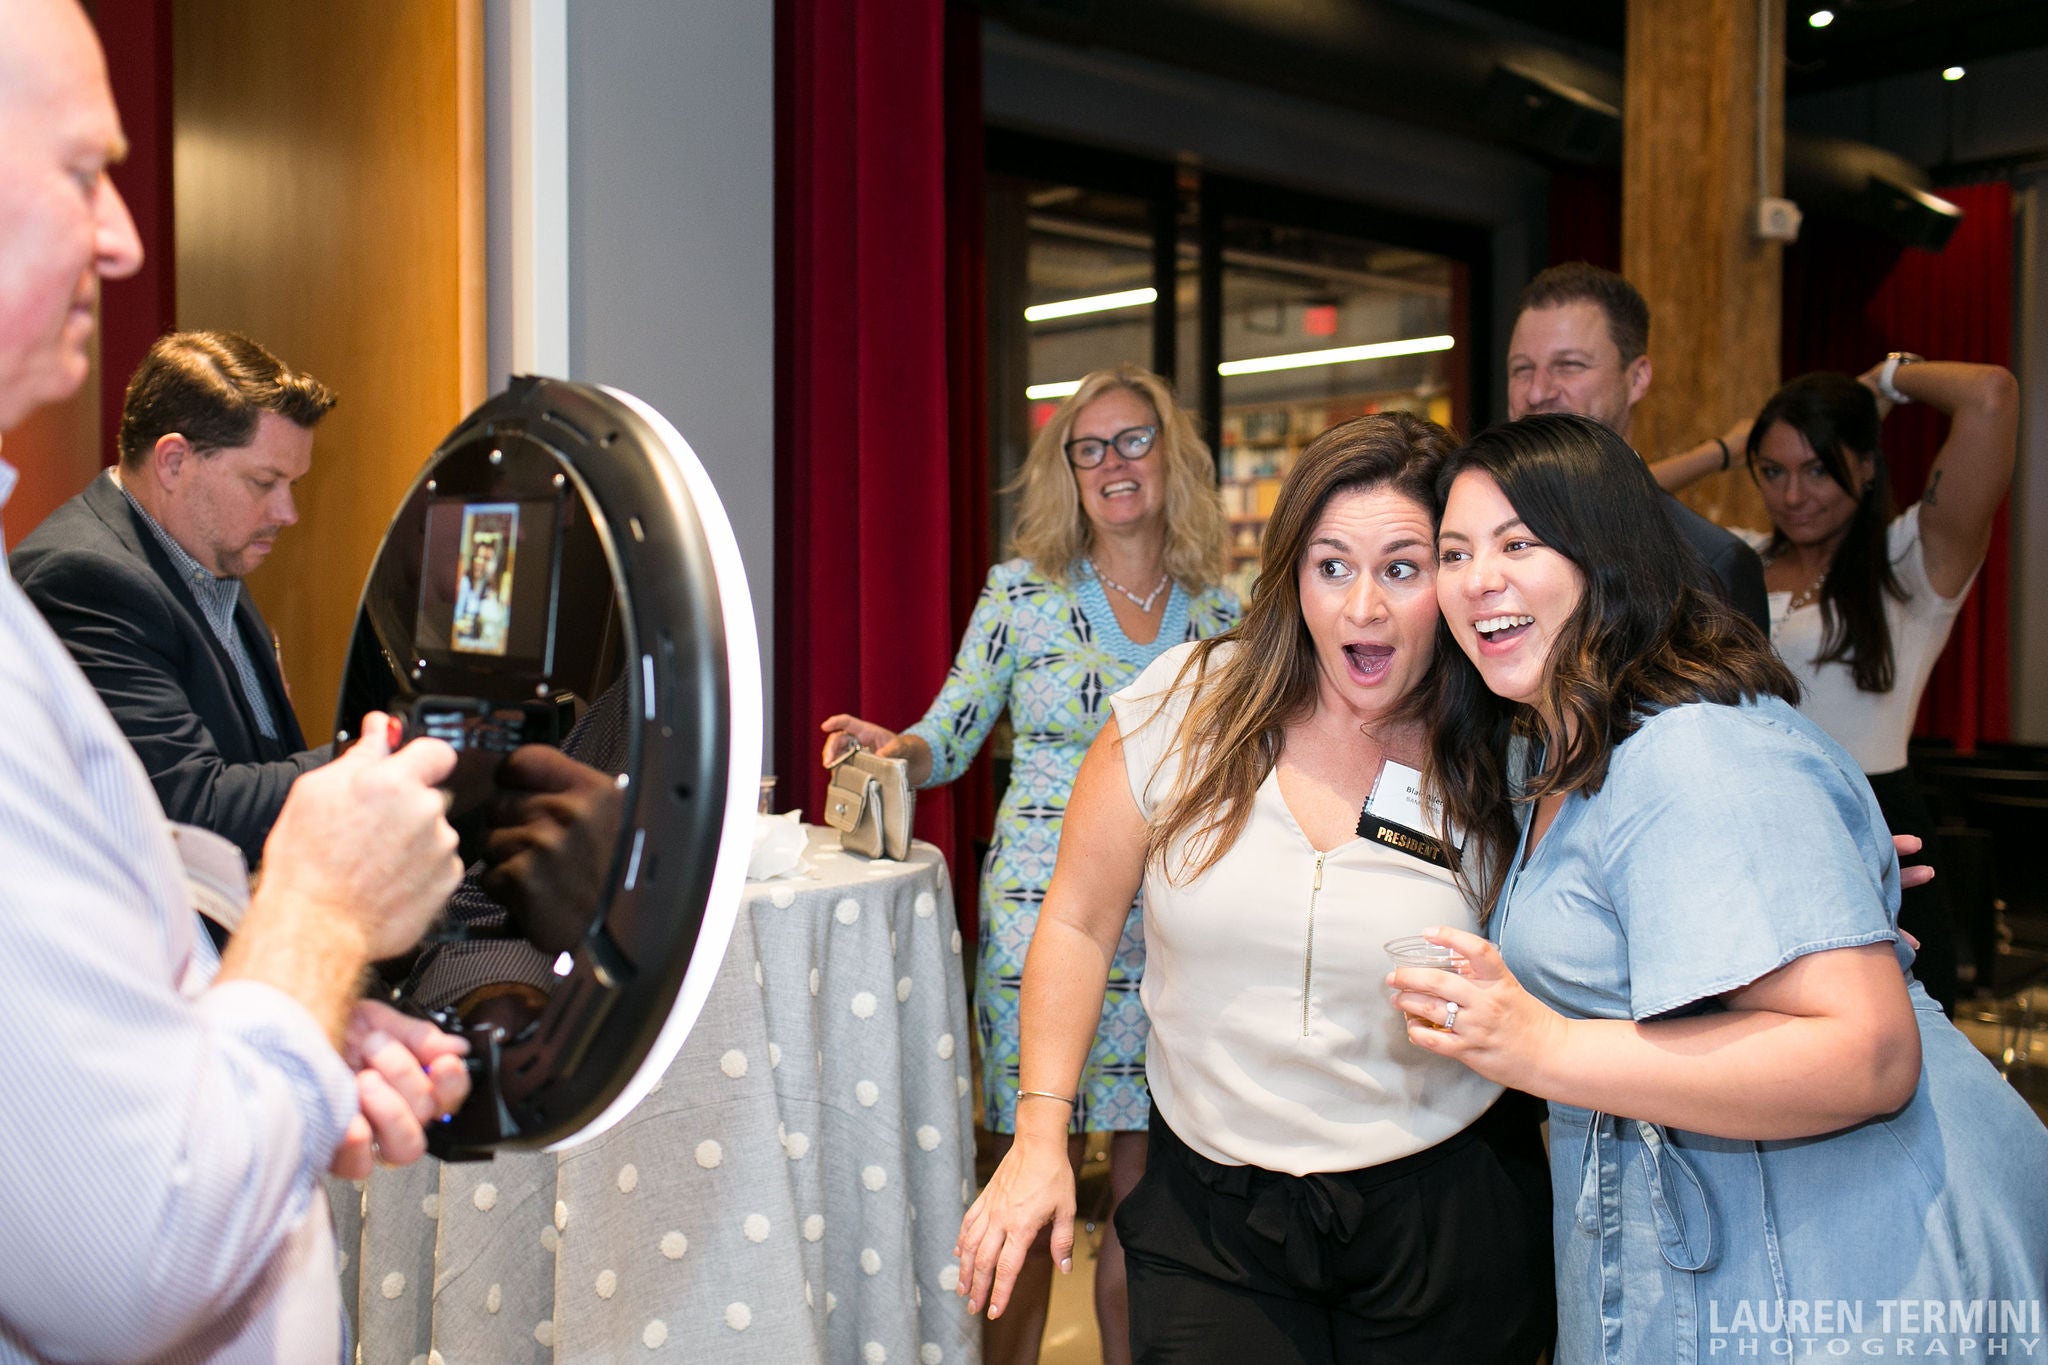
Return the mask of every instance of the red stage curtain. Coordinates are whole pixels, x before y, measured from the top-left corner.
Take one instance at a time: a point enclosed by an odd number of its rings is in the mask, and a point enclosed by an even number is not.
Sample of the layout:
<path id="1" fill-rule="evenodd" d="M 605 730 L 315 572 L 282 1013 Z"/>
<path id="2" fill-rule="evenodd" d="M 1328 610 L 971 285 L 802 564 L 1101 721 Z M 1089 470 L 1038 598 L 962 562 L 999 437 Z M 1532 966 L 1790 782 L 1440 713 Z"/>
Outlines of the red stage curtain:
<path id="1" fill-rule="evenodd" d="M 1814 220 L 1785 258 L 1783 350 L 1786 377 L 1823 368 L 1858 374 L 1892 350 L 1910 350 L 1935 358 L 2011 366 L 2014 292 L 2011 188 L 2003 182 L 1942 189 L 1939 193 L 1965 210 L 1965 219 L 1941 253 L 1896 248 L 1861 227 Z M 2000 509 L 1985 563 L 1928 686 L 1915 733 L 1952 739 L 1966 753 L 1981 741 L 2010 737 L 2009 600 L 2010 556 L 2007 508 Z M 1887 421 L 1884 438 L 1895 498 L 1902 507 L 1919 497 L 1947 424 L 1925 407 L 1908 406 Z"/>
<path id="2" fill-rule="evenodd" d="M 128 157 L 111 169 L 111 178 L 131 210 L 144 251 L 143 265 L 135 276 L 103 286 L 100 323 L 103 463 L 111 465 L 116 459 L 119 422 L 127 381 L 157 337 L 176 327 L 172 139 L 172 17 L 170 0 L 99 0 L 91 9 L 106 55 L 111 86 L 129 145 Z"/>
<path id="3" fill-rule="evenodd" d="M 946 201 L 949 410 L 953 504 L 950 624 L 956 641 L 964 632 L 991 563 L 986 354 L 985 164 L 982 108 L 980 18 L 978 11 L 955 0 L 946 9 Z M 936 808 L 931 823 L 920 822 L 920 833 L 946 851 L 953 874 L 960 921 L 968 938 L 977 937 L 979 864 L 975 846 L 992 832 L 996 805 L 991 759 L 987 747 L 950 791 L 950 802 Z"/>
<path id="4" fill-rule="evenodd" d="M 849 0 L 781 0 L 777 13 L 777 407 L 776 764 L 789 799 L 817 817 L 826 780 L 818 762 L 823 718 L 844 710 L 897 729 L 918 718 L 942 683 L 964 615 L 955 575 L 984 576 L 987 552 L 968 529 L 987 524 L 978 389 L 958 387 L 980 369 L 978 72 L 950 85 L 945 0 L 900 0 L 880 7 Z M 955 847 L 955 791 L 942 789 L 920 796 L 918 832 L 953 854 L 963 927 L 973 928 L 972 883 Z M 975 99 L 972 153 L 949 142 L 949 96 Z M 972 155 L 974 185 L 948 173 Z M 973 215 L 949 234 L 949 212 Z"/>

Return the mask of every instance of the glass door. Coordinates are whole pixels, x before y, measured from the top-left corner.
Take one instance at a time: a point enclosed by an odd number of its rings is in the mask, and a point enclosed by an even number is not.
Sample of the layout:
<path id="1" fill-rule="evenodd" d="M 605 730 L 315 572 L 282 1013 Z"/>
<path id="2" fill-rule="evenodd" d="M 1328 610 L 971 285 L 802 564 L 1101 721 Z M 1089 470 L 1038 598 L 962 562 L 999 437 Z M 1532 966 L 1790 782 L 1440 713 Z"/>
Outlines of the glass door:
<path id="1" fill-rule="evenodd" d="M 1281 482 L 1301 448 L 1330 425 L 1361 414 L 1402 408 L 1461 431 L 1475 418 L 1470 396 L 1486 393 L 1490 339 L 1473 300 L 1489 298 L 1490 233 L 1483 227 L 1429 220 L 1205 172 L 1196 165 L 1151 161 L 998 129 L 988 132 L 987 254 L 991 487 L 1012 482 L 1036 432 L 1089 371 L 1128 360 L 1170 377 L 1214 449 L 1230 524 L 1229 580 L 1244 596 L 1255 574 L 1261 537 Z M 990 510 L 993 545 L 1006 545 L 1013 520 L 1009 499 L 998 497 Z"/>
<path id="2" fill-rule="evenodd" d="M 1221 486 L 1230 523 L 1230 584 L 1247 598 L 1256 574 L 1261 538 L 1285 476 L 1302 448 L 1328 427 L 1360 415 L 1402 409 L 1457 430 L 1466 422 L 1474 362 L 1469 306 L 1473 269 L 1466 257 L 1412 244 L 1415 235 L 1398 222 L 1374 224 L 1353 208 L 1213 183 L 1205 188 L 1204 268 L 1215 284 L 1205 292 L 1206 353 L 1216 357 L 1204 397 L 1214 424 Z"/>
<path id="3" fill-rule="evenodd" d="M 987 211 L 991 487 L 1002 488 L 1014 479 L 1036 433 L 1088 372 L 1127 361 L 1170 375 L 1177 311 L 1169 233 L 1172 211 L 1170 170 L 1160 164 L 1067 148 L 1014 134 L 991 133 Z M 1009 500 L 998 497 L 992 523 L 994 545 L 1006 545 L 1013 518 Z"/>

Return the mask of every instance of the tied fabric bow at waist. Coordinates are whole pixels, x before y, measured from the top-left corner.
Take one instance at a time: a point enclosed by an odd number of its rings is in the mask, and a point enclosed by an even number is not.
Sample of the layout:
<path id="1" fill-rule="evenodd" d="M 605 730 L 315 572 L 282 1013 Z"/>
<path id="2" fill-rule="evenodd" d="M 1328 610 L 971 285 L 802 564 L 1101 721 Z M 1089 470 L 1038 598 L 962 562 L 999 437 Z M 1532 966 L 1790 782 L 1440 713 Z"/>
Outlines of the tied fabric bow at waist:
<path id="1" fill-rule="evenodd" d="M 1481 1138 L 1477 1124 L 1433 1146 L 1376 1166 L 1353 1171 L 1292 1175 L 1253 1167 L 1212 1162 L 1186 1146 L 1154 1116 L 1155 1159 L 1177 1165 L 1198 1183 L 1223 1196 L 1245 1202 L 1240 1249 L 1299 1288 L 1336 1290 L 1351 1284 L 1356 1266 L 1348 1250 L 1371 1233 L 1375 1259 L 1388 1255 L 1387 1237 L 1420 1238 L 1410 1250 L 1393 1256 L 1394 1263 L 1426 1257 L 1428 1233 L 1409 1216 L 1419 1198 L 1426 1203 L 1434 1190 L 1451 1188 L 1449 1184 L 1416 1185 L 1430 1168 L 1454 1159 Z M 1426 1277 L 1416 1276 L 1418 1293 Z"/>
<path id="2" fill-rule="evenodd" d="M 1366 1213 L 1366 1201 L 1354 1187 L 1318 1174 L 1277 1180 L 1254 1198 L 1244 1224 L 1249 1231 L 1283 1249 L 1287 1244 L 1289 1232 L 1298 1218 L 1313 1226 L 1319 1234 L 1348 1241 L 1358 1233 Z"/>
<path id="3" fill-rule="evenodd" d="M 1321 1238 L 1347 1242 L 1359 1235 L 1369 1216 L 1370 1195 L 1344 1174 L 1295 1176 L 1244 1166 L 1228 1166 L 1205 1159 L 1165 1129 L 1167 1149 L 1197 1182 L 1220 1194 L 1249 1202 L 1243 1228 L 1262 1248 L 1261 1259 L 1300 1283 L 1311 1284 L 1321 1280 Z"/>

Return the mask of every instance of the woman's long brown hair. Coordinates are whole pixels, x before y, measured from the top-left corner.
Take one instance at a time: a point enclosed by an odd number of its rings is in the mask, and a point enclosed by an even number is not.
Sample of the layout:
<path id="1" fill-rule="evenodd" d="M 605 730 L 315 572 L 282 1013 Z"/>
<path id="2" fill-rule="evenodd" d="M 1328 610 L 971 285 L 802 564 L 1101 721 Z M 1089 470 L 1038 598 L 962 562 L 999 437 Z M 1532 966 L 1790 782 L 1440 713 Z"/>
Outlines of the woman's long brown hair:
<path id="1" fill-rule="evenodd" d="M 1881 423 L 1874 393 L 1847 375 L 1819 371 L 1790 381 L 1768 400 L 1751 429 L 1745 452 L 1752 479 L 1757 477 L 1756 459 L 1769 427 L 1783 423 L 1802 438 L 1837 485 L 1857 504 L 1821 585 L 1822 646 L 1813 663 L 1847 663 L 1859 691 L 1888 693 L 1895 684 L 1895 657 L 1884 598 L 1905 601 L 1909 595 L 1890 566 L 1889 527 L 1893 512 L 1888 473 L 1879 438 Z M 1872 473 L 1859 487 L 1854 457 L 1870 460 Z M 1781 553 L 1790 542 L 1776 529 L 1766 555 Z"/>
<path id="2" fill-rule="evenodd" d="M 1168 750 L 1183 755 L 1179 779 L 1147 832 L 1146 859 L 1179 885 L 1195 880 L 1242 836 L 1256 792 L 1277 761 L 1286 724 L 1307 714 L 1314 705 L 1317 675 L 1314 645 L 1302 616 L 1297 571 L 1326 506 L 1340 494 L 1384 487 L 1411 499 L 1435 521 L 1437 466 L 1457 441 L 1446 429 L 1406 412 L 1359 417 L 1330 428 L 1303 450 L 1283 484 L 1262 541 L 1260 570 L 1247 611 L 1236 629 L 1196 646 L 1173 685 L 1193 687 L 1193 699 Z M 1435 665 L 1396 712 L 1396 718 L 1427 716 L 1437 670 Z M 1184 839 L 1180 867 L 1166 867 L 1167 851 Z"/>
<path id="3" fill-rule="evenodd" d="M 1797 703 L 1799 686 L 1755 625 L 1720 599 L 1706 564 L 1670 523 L 1655 484 L 1637 454 L 1604 424 L 1574 415 L 1539 415 L 1488 429 L 1448 458 L 1437 477 L 1440 499 L 1460 474 L 1478 470 L 1493 479 L 1533 536 L 1571 561 L 1584 579 L 1579 605 L 1557 635 L 1543 687 L 1545 707 L 1563 726 L 1554 732 L 1539 719 L 1539 709 L 1505 701 L 1491 693 L 1446 626 L 1439 624 L 1437 687 L 1427 783 L 1466 838 L 1458 878 L 1484 921 L 1499 898 L 1517 836 L 1511 801 L 1601 788 L 1614 750 L 1656 709 L 1698 701 L 1732 705 L 1767 694 Z M 1506 748 L 1515 733 L 1541 743 L 1544 765 L 1519 794 L 1511 793 Z"/>

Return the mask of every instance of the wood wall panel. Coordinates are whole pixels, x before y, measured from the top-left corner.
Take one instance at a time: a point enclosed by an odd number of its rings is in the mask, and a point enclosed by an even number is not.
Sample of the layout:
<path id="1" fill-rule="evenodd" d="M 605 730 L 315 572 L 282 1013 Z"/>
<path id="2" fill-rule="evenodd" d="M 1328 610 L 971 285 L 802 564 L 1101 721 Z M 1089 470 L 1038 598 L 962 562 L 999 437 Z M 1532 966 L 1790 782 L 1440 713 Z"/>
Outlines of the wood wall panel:
<path id="1" fill-rule="evenodd" d="M 19 478 L 0 519 L 0 537 L 9 548 L 15 545 L 57 507 L 84 488 L 102 468 L 99 418 L 101 390 L 99 361 L 100 347 L 91 347 L 92 371 L 71 399 L 35 410 L 0 441 L 0 453 L 18 470 Z"/>
<path id="2" fill-rule="evenodd" d="M 173 59 L 178 326 L 240 329 L 335 388 L 341 400 L 317 431 L 313 470 L 299 487 L 299 521 L 249 583 L 278 636 L 301 724 L 315 740 L 329 736 L 354 607 L 385 526 L 406 486 L 439 440 L 484 393 L 481 1 L 280 5 L 270 0 L 176 0 Z"/>
<path id="3" fill-rule="evenodd" d="M 1752 228 L 1758 195 L 1756 78 L 1760 41 L 1769 87 L 1764 109 L 1766 183 L 1774 196 L 1782 185 L 1784 0 L 1628 0 L 1623 185 L 1623 272 L 1645 296 L 1652 313 L 1653 383 L 1633 416 L 1631 437 L 1650 458 L 1695 444 L 1756 412 L 1780 382 L 1781 245 L 1756 240 Z M 1694 484 L 1685 500 L 1722 524 L 1768 525 L 1753 485 L 1741 468 Z"/>

